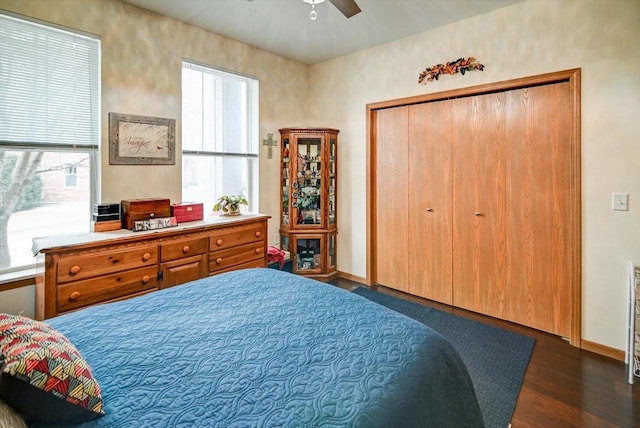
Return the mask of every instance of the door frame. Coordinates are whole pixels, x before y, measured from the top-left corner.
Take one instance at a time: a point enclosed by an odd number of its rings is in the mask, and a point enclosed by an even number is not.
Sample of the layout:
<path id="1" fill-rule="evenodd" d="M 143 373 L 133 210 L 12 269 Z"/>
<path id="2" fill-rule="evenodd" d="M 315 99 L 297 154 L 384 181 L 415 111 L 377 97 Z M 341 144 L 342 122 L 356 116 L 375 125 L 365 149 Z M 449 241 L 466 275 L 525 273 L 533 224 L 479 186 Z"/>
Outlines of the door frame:
<path id="1" fill-rule="evenodd" d="M 570 263 L 571 323 L 571 336 L 569 340 L 572 346 L 581 347 L 582 301 L 582 251 L 581 228 L 581 68 L 577 68 L 556 72 L 440 92 L 378 102 L 366 104 L 367 159 L 366 170 L 367 180 L 366 235 L 366 284 L 377 285 L 376 270 L 376 247 L 377 239 L 375 230 L 377 203 L 376 197 L 377 173 L 375 166 L 377 161 L 376 146 L 377 110 L 462 97 L 471 97 L 491 93 L 557 83 L 568 83 L 571 91 L 572 115 L 572 128 L 570 132 L 572 140 L 572 147 L 570 173 L 570 198 L 569 239 L 571 243 Z"/>

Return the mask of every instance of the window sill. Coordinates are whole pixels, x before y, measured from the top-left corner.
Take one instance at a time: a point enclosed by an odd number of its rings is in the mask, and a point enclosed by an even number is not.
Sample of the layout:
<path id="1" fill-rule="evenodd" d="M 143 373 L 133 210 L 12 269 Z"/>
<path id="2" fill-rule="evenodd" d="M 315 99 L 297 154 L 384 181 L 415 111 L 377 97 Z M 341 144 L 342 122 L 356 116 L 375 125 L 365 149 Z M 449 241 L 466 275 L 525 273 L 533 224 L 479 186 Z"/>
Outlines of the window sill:
<path id="1" fill-rule="evenodd" d="M 10 272 L 0 274 L 0 291 L 2 291 L 29 286 L 35 284 L 35 266 L 27 267 L 26 268 Z"/>

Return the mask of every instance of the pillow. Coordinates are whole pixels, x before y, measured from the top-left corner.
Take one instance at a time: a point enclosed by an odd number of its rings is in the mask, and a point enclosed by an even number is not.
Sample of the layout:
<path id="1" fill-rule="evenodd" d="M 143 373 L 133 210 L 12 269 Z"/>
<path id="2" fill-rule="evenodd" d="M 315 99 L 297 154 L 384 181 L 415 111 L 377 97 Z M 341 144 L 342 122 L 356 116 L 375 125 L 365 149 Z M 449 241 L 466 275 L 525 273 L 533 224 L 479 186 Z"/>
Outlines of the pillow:
<path id="1" fill-rule="evenodd" d="M 14 410 L 8 405 L 1 400 L 0 401 L 0 428 L 27 428 L 26 424 L 22 417 Z"/>
<path id="2" fill-rule="evenodd" d="M 24 416 L 28 420 L 53 423 L 78 423 L 88 421 L 104 414 L 100 388 L 93 376 L 90 368 L 79 352 L 67 338 L 48 325 L 25 317 L 6 314 L 0 314 L 0 398 Z"/>

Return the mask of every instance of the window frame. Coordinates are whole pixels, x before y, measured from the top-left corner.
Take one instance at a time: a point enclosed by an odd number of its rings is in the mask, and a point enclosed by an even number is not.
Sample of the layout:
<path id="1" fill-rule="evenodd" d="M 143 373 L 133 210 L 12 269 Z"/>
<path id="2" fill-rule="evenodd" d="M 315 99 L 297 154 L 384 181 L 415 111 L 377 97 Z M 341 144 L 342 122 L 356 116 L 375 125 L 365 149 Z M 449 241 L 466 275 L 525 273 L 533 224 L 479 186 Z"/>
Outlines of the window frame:
<path id="1" fill-rule="evenodd" d="M 246 178 L 249 185 L 244 195 L 249 202 L 248 209 L 257 212 L 259 204 L 259 81 L 256 77 L 220 68 L 189 59 L 182 58 L 181 75 L 185 68 L 211 74 L 218 78 L 239 80 L 247 84 L 247 118 L 246 139 L 249 144 L 247 152 L 184 149 L 184 137 L 185 121 L 182 120 L 183 142 L 182 149 L 183 167 L 185 157 L 209 157 L 218 158 L 222 157 L 243 158 L 247 159 L 248 176 Z M 213 117 L 215 138 L 222 139 L 222 118 L 217 114 Z M 181 76 L 182 97 L 180 102 L 184 112 L 184 80 Z M 222 110 L 222 104 L 220 98 L 216 97 L 214 101 L 216 105 L 216 111 Z M 186 177 L 182 176 L 182 189 L 184 189 Z M 253 167 L 254 163 L 248 160 L 255 159 L 255 168 Z M 223 195 L 211 195 L 215 198 Z M 186 181 L 191 182 L 191 176 Z M 203 123 L 206 118 L 202 117 Z"/>
<path id="2" fill-rule="evenodd" d="M 63 189 L 74 189 L 78 188 L 78 180 L 77 165 L 68 165 L 64 167 L 63 182 Z M 73 184 L 69 184 L 68 179 L 73 179 Z"/>
<path id="3" fill-rule="evenodd" d="M 94 49 L 92 54 L 94 62 L 90 64 L 86 74 L 80 82 L 90 85 L 90 123 L 92 124 L 89 141 L 77 142 L 56 143 L 28 140 L 9 140 L 0 138 L 0 150 L 10 152 L 38 152 L 83 153 L 87 155 L 90 171 L 87 206 L 86 211 L 87 225 L 90 225 L 92 205 L 99 199 L 100 179 L 99 167 L 100 161 L 101 117 L 101 57 L 102 45 L 100 36 L 82 31 L 4 10 L 0 10 L 0 15 L 37 27 L 44 27 L 46 31 L 61 32 L 75 40 L 79 38 L 90 39 L 87 49 Z M 35 258 L 32 263 L 15 265 L 0 269 L 0 284 L 13 282 L 21 278 L 27 278 L 33 274 L 36 263 Z M 63 182 L 59 188 L 66 189 L 78 188 L 77 183 L 75 187 L 66 187 L 66 173 L 69 165 L 65 165 Z M 90 227 L 85 231 L 90 233 Z M 76 181 L 78 176 L 76 171 Z"/>

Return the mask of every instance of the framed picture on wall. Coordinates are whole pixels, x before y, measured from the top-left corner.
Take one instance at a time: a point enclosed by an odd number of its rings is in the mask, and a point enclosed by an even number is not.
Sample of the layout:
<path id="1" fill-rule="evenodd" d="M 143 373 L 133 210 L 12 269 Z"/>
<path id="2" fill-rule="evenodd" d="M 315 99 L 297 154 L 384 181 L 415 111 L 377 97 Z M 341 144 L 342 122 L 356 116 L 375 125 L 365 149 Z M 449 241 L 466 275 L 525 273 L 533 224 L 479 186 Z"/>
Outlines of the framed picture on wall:
<path id="1" fill-rule="evenodd" d="M 175 119 L 129 115 L 109 112 L 109 164 L 114 165 L 175 165 Z"/>

